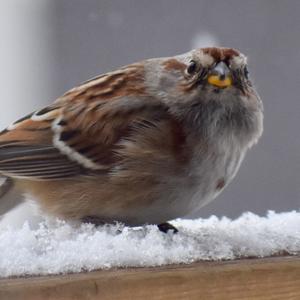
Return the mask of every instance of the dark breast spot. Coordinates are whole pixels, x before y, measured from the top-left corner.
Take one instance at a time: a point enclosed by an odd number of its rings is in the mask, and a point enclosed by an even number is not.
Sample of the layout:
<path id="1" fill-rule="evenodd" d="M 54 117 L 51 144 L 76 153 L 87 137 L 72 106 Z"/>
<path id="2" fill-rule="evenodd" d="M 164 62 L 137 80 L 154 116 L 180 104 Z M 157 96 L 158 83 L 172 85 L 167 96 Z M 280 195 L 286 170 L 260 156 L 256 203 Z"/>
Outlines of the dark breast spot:
<path id="1" fill-rule="evenodd" d="M 218 190 L 218 191 L 224 188 L 225 184 L 225 179 L 224 178 L 220 178 L 217 182 L 216 186 L 216 190 Z"/>

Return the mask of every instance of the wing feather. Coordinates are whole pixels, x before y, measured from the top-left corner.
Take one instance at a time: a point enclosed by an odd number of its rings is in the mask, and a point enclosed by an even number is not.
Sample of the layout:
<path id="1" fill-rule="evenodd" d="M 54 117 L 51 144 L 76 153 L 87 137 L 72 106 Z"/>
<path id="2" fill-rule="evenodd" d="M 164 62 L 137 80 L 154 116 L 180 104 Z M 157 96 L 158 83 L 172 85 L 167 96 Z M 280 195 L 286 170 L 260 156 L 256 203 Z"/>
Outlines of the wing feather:
<path id="1" fill-rule="evenodd" d="M 52 105 L 18 120 L 0 134 L 0 172 L 6 176 L 36 179 L 57 179 L 74 176 L 107 172 L 121 159 L 117 153 L 121 145 L 120 141 L 129 137 L 138 125 L 143 126 L 148 123 L 155 122 L 167 113 L 164 106 L 156 100 L 146 95 L 142 86 L 143 70 L 137 65 L 109 75 L 100 77 L 68 92 Z M 132 73 L 127 74 L 129 68 Z M 126 82 L 125 87 L 121 82 Z M 114 87 L 109 90 L 108 86 Z"/>
<path id="2" fill-rule="evenodd" d="M 121 114 L 118 109 L 110 111 L 110 117 L 105 110 L 105 105 L 101 106 L 101 110 L 95 114 L 88 106 L 81 110 L 80 119 L 73 116 L 77 113 L 75 109 L 69 109 L 61 110 L 55 118 L 47 121 L 43 120 L 22 119 L 19 123 L 15 124 L 13 129 L 6 131 L 0 135 L 0 173 L 12 177 L 45 180 L 49 180 L 65 178 L 74 176 L 100 173 L 96 171 L 107 171 L 119 161 L 120 157 L 117 153 L 120 147 L 120 140 L 128 138 L 131 134 L 132 130 L 136 130 L 136 126 L 144 127 L 147 122 L 153 122 L 154 119 L 159 119 L 163 111 L 162 108 L 155 104 L 156 109 L 153 108 L 149 110 L 136 107 L 129 109 Z M 33 118 L 30 114 L 28 118 Z M 42 131 L 39 129 L 46 128 Z"/>

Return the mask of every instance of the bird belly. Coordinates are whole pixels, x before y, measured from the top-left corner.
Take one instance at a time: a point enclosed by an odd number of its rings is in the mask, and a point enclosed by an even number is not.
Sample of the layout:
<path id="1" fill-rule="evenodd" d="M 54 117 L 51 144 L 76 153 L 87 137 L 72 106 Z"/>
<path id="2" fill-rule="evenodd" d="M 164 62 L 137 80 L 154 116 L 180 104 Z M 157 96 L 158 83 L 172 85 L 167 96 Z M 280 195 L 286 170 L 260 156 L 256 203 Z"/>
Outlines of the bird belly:
<path id="1" fill-rule="evenodd" d="M 139 170 L 133 171 L 125 176 L 116 176 L 109 180 L 100 178 L 90 179 L 82 179 L 58 181 L 24 181 L 20 182 L 23 190 L 28 190 L 38 202 L 43 210 L 62 219 L 81 220 L 87 217 L 95 217 L 104 222 L 110 223 L 116 221 L 123 222 L 128 225 L 159 224 L 175 218 L 182 217 L 197 211 L 216 197 L 232 179 L 236 173 L 244 155 L 240 150 L 228 146 L 222 155 L 214 155 L 200 156 L 196 153 L 191 161 L 180 174 L 170 174 L 163 168 L 158 167 L 146 176 Z"/>
<path id="2" fill-rule="evenodd" d="M 187 205 L 188 214 L 194 213 L 198 211 L 203 207 L 215 199 L 234 178 L 244 157 L 244 151 L 240 151 L 240 149 L 236 147 L 228 147 L 223 153 L 223 155 L 209 156 L 199 164 L 195 164 L 191 168 L 191 173 L 190 175 L 196 183 L 191 196 L 187 201 L 186 205 Z"/>
<path id="3" fill-rule="evenodd" d="M 164 176 L 162 181 L 153 186 L 148 190 L 146 186 L 141 190 L 140 197 L 134 201 L 132 206 L 120 212 L 120 219 L 128 224 L 137 225 L 148 223 L 157 224 L 162 223 L 177 218 L 186 216 L 197 211 L 217 197 L 235 176 L 240 166 L 245 151 L 241 151 L 239 147 L 229 147 L 220 155 L 214 156 L 200 157 L 196 154 L 189 166 L 187 166 L 186 171 L 177 176 Z M 140 189 L 131 186 L 130 189 L 136 191 Z M 145 193 L 146 197 L 142 194 Z"/>

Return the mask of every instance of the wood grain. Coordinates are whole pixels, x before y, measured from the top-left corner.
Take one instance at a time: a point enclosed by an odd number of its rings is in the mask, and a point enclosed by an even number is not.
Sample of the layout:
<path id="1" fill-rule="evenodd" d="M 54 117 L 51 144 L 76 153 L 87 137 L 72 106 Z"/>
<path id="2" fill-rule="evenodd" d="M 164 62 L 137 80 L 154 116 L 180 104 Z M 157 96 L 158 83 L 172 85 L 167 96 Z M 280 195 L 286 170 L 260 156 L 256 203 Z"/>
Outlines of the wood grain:
<path id="1" fill-rule="evenodd" d="M 107 300 L 127 300 L 131 299 L 156 300 L 176 299 L 203 300 L 216 300 L 220 299 L 241 300 L 246 299 L 267 300 L 296 300 L 300 299 L 300 257 L 278 257 L 276 258 L 243 260 L 224 262 L 201 262 L 188 265 L 181 265 L 153 268 L 122 269 L 56 276 L 33 277 L 29 278 L 4 279 L 0 280 L 0 299 L 10 300 L 27 299 L 34 300 L 39 299 L 48 300 L 52 299 L 61 300 L 71 299 L 76 300 L 92 300 L 96 299 Z"/>

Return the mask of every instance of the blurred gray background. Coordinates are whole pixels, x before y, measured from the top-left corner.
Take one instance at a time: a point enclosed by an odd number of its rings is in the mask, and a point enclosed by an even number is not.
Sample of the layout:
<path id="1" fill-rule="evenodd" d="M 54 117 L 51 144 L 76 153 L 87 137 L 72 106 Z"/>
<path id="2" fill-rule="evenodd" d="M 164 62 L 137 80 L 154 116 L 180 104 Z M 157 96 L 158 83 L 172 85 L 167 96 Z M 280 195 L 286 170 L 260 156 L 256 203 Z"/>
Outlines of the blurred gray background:
<path id="1" fill-rule="evenodd" d="M 155 0 L 11 0 L 0 2 L 0 32 L 1 36 L 0 59 L 0 77 L 1 81 L 0 98 L 0 127 L 3 127 L 24 114 L 50 103 L 69 88 L 93 76 L 145 58 L 174 55 L 198 47 L 215 45 L 235 47 L 248 55 L 250 73 L 263 100 L 265 109 L 265 129 L 263 137 L 258 145 L 249 152 L 234 182 L 212 203 L 201 211 L 201 217 L 212 215 L 235 217 L 247 210 L 264 215 L 267 210 L 284 211 L 299 209 L 300 197 L 300 140 L 299 136 L 300 104 L 299 92 L 300 84 L 300 1 L 222 0 Z"/>

